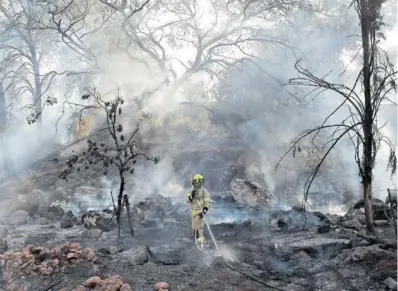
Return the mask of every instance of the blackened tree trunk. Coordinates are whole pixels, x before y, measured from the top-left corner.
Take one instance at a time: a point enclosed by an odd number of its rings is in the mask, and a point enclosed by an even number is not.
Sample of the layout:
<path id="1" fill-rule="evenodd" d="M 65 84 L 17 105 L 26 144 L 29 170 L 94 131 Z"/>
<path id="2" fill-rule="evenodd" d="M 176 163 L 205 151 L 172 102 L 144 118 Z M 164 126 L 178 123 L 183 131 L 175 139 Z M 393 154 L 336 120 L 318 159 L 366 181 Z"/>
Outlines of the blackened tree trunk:
<path id="1" fill-rule="evenodd" d="M 120 183 L 118 196 L 117 203 L 116 217 L 118 228 L 118 240 L 120 239 L 121 223 L 121 219 L 123 207 L 123 196 L 125 185 L 124 173 L 122 169 L 119 169 Z"/>
<path id="2" fill-rule="evenodd" d="M 366 5 L 366 1 L 362 0 L 360 12 L 361 12 L 361 27 L 362 37 L 363 59 L 363 77 L 364 99 L 363 132 L 364 141 L 363 142 L 363 151 L 362 155 L 363 163 L 362 180 L 364 195 L 366 226 L 368 232 L 373 232 L 372 190 L 373 168 L 373 154 L 375 149 L 373 149 L 374 144 L 373 141 L 373 111 L 372 102 L 371 81 L 372 73 L 371 69 L 374 58 L 375 57 L 371 55 L 375 53 L 372 49 L 370 43 L 370 39 L 372 31 L 372 17 L 370 9 L 371 5 Z"/>

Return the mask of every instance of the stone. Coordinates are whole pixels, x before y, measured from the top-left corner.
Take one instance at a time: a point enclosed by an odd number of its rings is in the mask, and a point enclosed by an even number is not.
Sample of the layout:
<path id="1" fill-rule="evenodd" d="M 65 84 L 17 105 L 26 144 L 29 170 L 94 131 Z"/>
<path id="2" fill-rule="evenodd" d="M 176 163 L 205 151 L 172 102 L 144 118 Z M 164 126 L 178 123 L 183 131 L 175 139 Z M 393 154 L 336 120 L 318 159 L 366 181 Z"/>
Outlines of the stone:
<path id="1" fill-rule="evenodd" d="M 128 260 L 131 264 L 136 265 L 142 265 L 148 262 L 149 256 L 148 247 L 146 246 L 141 246 L 136 248 L 135 248 L 119 253 L 117 256 L 124 260 Z"/>
<path id="2" fill-rule="evenodd" d="M 299 262 L 304 262 L 311 261 L 312 259 L 306 252 L 302 251 L 298 252 L 292 255 L 291 258 Z"/>
<path id="3" fill-rule="evenodd" d="M 254 182 L 249 180 L 245 180 L 237 178 L 232 180 L 230 186 L 232 191 L 232 195 L 235 201 L 239 204 L 245 206 L 253 207 L 257 207 L 265 205 L 272 207 L 276 206 L 277 200 L 275 196 L 271 194 L 269 190 Z"/>
<path id="4" fill-rule="evenodd" d="M 320 255 L 327 257 L 327 256 L 332 257 L 338 254 L 341 250 L 351 247 L 351 242 L 347 239 L 338 239 L 322 237 L 314 237 L 316 238 L 303 239 L 303 240 L 291 243 L 287 243 L 286 245 L 282 246 L 282 250 L 286 252 L 290 252 L 295 253 L 295 252 L 304 251 L 312 257 L 316 258 Z"/>
<path id="5" fill-rule="evenodd" d="M 110 219 L 112 218 L 112 216 L 103 212 L 96 211 L 92 210 L 89 211 L 82 215 L 81 219 L 82 223 L 86 229 L 99 229 L 107 232 L 113 230 L 117 228 L 117 224 L 114 219 Z"/>
<path id="6" fill-rule="evenodd" d="M 48 215 L 55 218 L 62 217 L 65 213 L 64 209 L 61 206 L 57 205 L 52 205 L 48 207 L 47 210 Z"/>
<path id="7" fill-rule="evenodd" d="M 396 258 L 396 253 L 391 252 L 383 249 L 382 250 L 381 245 L 375 244 L 376 245 L 365 246 L 353 248 L 354 249 L 349 250 L 348 255 L 345 259 L 345 262 L 350 263 L 359 261 L 370 260 L 389 258 Z"/>
<path id="8" fill-rule="evenodd" d="M 390 277 L 387 278 L 387 279 L 382 282 L 390 289 L 393 290 L 397 290 L 397 282 L 393 279 Z"/>
<path id="9" fill-rule="evenodd" d="M 61 228 L 70 228 L 74 226 L 74 222 L 73 218 L 67 217 L 64 216 L 61 220 L 60 225 Z"/>
<path id="10" fill-rule="evenodd" d="M 170 197 L 164 197 L 160 195 L 151 195 L 144 200 L 132 206 L 132 217 L 140 223 L 148 226 L 152 226 L 157 224 L 159 220 L 163 220 L 168 214 L 172 212 L 173 208 L 172 201 Z"/>
<path id="11" fill-rule="evenodd" d="M 317 233 L 320 234 L 327 233 L 331 231 L 331 225 L 327 224 L 328 225 L 322 225 L 317 228 Z"/>
<path id="12" fill-rule="evenodd" d="M 343 227 L 353 229 L 359 230 L 363 228 L 362 224 L 356 219 L 352 219 L 352 220 L 343 221 L 341 224 Z"/>
<path id="13" fill-rule="evenodd" d="M 160 289 L 167 290 L 169 288 L 169 284 L 165 282 L 159 282 L 154 285 L 154 290 L 158 291 L 162 290 Z"/>

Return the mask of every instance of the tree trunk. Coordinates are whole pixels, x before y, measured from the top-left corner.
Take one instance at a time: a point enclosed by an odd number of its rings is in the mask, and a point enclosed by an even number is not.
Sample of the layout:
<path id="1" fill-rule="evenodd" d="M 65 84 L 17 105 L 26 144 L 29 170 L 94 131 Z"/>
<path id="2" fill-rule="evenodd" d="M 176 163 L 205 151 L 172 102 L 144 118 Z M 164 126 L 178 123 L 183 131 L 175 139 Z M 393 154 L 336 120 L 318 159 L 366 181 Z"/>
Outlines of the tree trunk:
<path id="1" fill-rule="evenodd" d="M 131 235 L 134 236 L 134 230 L 132 216 L 130 208 L 130 204 L 127 195 L 124 195 L 124 203 L 125 205 L 128 218 L 128 220 L 130 232 Z"/>
<path id="2" fill-rule="evenodd" d="M 363 126 L 363 152 L 362 181 L 364 193 L 365 212 L 367 232 L 372 233 L 373 231 L 372 194 L 373 164 L 373 153 L 375 149 L 373 149 L 373 110 L 372 104 L 371 81 L 372 72 L 371 69 L 372 63 L 371 65 L 372 59 L 371 54 L 376 52 L 371 50 L 370 40 L 372 17 L 369 5 L 363 0 L 360 1 L 361 13 L 361 25 L 363 54 L 363 75 L 364 101 L 365 109 L 364 107 Z"/>
<path id="3" fill-rule="evenodd" d="M 124 189 L 125 183 L 124 174 L 123 176 L 123 171 L 120 170 L 119 172 L 120 180 L 120 184 L 117 202 L 117 208 L 116 217 L 118 228 L 118 242 L 120 238 L 121 223 L 121 219 L 123 207 L 123 203 L 122 202 Z"/>
<path id="4" fill-rule="evenodd" d="M 37 56 L 36 48 L 33 42 L 30 46 L 31 59 L 34 75 L 35 91 L 34 102 L 36 117 L 36 121 L 39 128 L 41 128 L 42 122 L 42 109 L 43 111 L 42 104 L 42 90 L 40 72 L 40 68 Z"/>
<path id="5" fill-rule="evenodd" d="M 0 133 L 4 132 L 5 128 L 6 130 L 7 122 L 7 110 L 5 96 L 5 92 L 4 92 L 2 84 L 0 84 Z"/>

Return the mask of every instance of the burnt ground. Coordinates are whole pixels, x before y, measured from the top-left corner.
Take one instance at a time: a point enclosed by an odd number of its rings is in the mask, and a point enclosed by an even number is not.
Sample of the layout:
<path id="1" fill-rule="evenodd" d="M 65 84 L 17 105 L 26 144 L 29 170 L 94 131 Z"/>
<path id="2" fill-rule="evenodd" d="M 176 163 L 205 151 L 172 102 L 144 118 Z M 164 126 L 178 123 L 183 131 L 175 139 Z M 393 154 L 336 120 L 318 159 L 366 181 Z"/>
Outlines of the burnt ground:
<path id="1" fill-rule="evenodd" d="M 22 278 L 24 282 L 29 284 L 29 290 L 44 290 L 53 283 L 60 282 L 53 290 L 70 289 L 93 276 L 121 275 L 132 287 L 134 291 L 146 291 L 153 290 L 153 284 L 161 280 L 170 283 L 170 290 L 229 290 L 234 291 L 275 290 L 254 281 L 248 277 L 228 268 L 222 259 L 213 257 L 200 252 L 193 243 L 188 220 L 180 222 L 175 221 L 165 222 L 162 226 L 138 227 L 132 238 L 125 227 L 118 246 L 116 238 L 116 230 L 105 233 L 98 239 L 83 237 L 84 227 L 76 225 L 69 229 L 61 229 L 59 223 L 43 225 L 34 224 L 9 227 L 7 238 L 10 250 L 18 250 L 28 243 L 56 245 L 66 241 L 80 242 L 82 246 L 95 249 L 99 259 L 96 263 L 86 262 L 68 266 L 64 272 L 57 273 L 47 278 L 31 277 Z M 364 239 L 362 243 L 353 238 L 347 239 L 341 238 L 338 231 L 333 230 L 324 234 L 316 233 L 317 227 L 282 231 L 276 227 L 266 226 L 265 221 L 254 221 L 241 224 L 227 223 L 212 225 L 214 235 L 223 250 L 227 249 L 235 258 L 235 262 L 231 264 L 242 271 L 280 289 L 292 291 L 311 290 L 388 290 L 382 282 L 388 277 L 396 278 L 396 258 L 382 252 L 396 253 L 387 246 L 372 245 Z M 128 251 L 142 249 L 133 255 Z M 395 260 L 395 266 L 389 265 L 390 260 Z M 360 249 L 363 244 L 367 249 Z M 150 253 L 145 252 L 149 247 Z M 363 251 L 356 254 L 359 249 Z"/>

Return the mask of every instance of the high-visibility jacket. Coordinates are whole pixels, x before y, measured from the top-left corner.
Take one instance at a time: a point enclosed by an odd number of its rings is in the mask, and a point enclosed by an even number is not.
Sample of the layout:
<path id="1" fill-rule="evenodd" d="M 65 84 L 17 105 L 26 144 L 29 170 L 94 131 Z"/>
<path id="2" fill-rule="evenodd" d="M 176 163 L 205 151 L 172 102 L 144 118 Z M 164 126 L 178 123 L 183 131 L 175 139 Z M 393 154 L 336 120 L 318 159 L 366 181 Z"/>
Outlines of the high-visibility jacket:
<path id="1" fill-rule="evenodd" d="M 205 207 L 209 209 L 210 205 L 210 196 L 208 191 L 203 187 L 202 187 L 197 190 L 197 194 L 195 198 L 191 202 L 189 199 L 190 195 L 191 197 L 194 190 L 194 186 L 190 187 L 187 193 L 185 198 L 186 202 L 190 204 L 191 210 L 191 215 L 193 216 L 197 215 L 201 213 L 202 208 L 206 208 Z"/>

